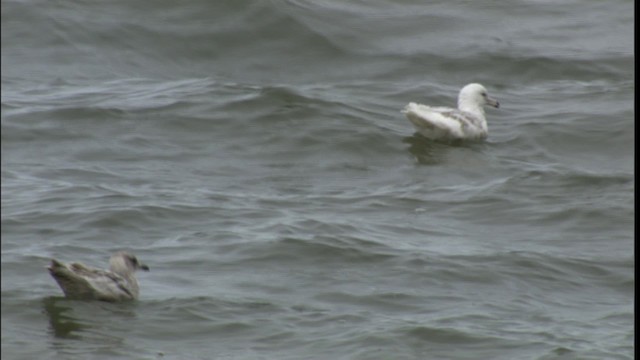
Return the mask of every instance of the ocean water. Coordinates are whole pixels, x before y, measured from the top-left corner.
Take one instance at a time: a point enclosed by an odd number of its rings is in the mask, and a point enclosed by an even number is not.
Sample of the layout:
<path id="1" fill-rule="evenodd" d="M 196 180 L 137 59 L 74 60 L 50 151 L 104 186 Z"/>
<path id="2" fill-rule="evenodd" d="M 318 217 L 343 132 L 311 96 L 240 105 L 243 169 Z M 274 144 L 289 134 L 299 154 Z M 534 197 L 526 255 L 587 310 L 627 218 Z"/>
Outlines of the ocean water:
<path id="1" fill-rule="evenodd" d="M 329 1 L 225 1 L 159 2 L 2 1 L 1 230 L 2 359 L 634 359 L 634 103 L 633 1 L 424 2 L 415 0 Z M 480 143 L 443 144 L 422 139 L 399 111 L 409 102 L 454 107 L 459 88 L 470 82 L 481 82 L 501 104 L 501 109 L 488 108 L 489 139 Z M 137 302 L 116 304 L 66 299 L 45 268 L 52 258 L 106 268 L 108 257 L 117 250 L 129 250 L 152 269 L 138 276 L 142 294 Z"/>

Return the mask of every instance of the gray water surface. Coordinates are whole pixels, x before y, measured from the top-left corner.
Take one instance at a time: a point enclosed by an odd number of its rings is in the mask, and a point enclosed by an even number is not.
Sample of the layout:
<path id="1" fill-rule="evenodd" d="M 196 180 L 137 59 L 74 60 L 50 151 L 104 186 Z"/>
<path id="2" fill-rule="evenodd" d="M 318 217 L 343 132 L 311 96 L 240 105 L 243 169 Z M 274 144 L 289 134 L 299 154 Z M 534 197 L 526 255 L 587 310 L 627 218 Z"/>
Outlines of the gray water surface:
<path id="1" fill-rule="evenodd" d="M 94 2 L 2 2 L 2 262 L 2 358 L 9 359 L 633 359 L 634 347 L 634 108 L 633 1 L 499 2 L 296 1 Z M 486 109 L 490 134 L 486 142 L 448 145 L 421 139 L 399 111 L 410 101 L 439 106 L 455 106 L 458 89 L 469 82 L 481 82 L 501 104 L 501 109 Z M 108 257 L 117 250 L 129 250 L 152 269 L 139 275 L 140 301 L 121 304 L 67 300 L 45 269 L 52 257 L 106 268 Z"/>

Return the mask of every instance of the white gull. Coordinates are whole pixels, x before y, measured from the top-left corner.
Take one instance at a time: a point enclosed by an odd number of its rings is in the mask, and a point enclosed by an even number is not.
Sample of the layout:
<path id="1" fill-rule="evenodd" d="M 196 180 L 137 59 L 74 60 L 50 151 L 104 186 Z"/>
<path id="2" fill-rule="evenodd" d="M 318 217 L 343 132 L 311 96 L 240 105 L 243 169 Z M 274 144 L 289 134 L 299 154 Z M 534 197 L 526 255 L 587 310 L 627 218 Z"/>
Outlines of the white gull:
<path id="1" fill-rule="evenodd" d="M 410 102 L 402 111 L 411 122 L 419 133 L 430 140 L 477 140 L 486 139 L 488 132 L 483 105 L 489 105 L 499 109 L 499 103 L 488 95 L 486 90 L 481 84 L 473 83 L 465 86 L 461 89 L 458 98 L 458 109 L 443 107 L 434 107 Z"/>
<path id="2" fill-rule="evenodd" d="M 47 269 L 68 298 L 79 299 L 90 299 L 114 302 L 137 299 L 139 294 L 139 285 L 133 273 L 139 269 L 148 271 L 149 267 L 139 262 L 135 256 L 125 252 L 117 252 L 109 259 L 110 270 L 102 270 L 88 267 L 80 263 L 72 263 L 68 264 L 52 259 L 51 264 Z"/>

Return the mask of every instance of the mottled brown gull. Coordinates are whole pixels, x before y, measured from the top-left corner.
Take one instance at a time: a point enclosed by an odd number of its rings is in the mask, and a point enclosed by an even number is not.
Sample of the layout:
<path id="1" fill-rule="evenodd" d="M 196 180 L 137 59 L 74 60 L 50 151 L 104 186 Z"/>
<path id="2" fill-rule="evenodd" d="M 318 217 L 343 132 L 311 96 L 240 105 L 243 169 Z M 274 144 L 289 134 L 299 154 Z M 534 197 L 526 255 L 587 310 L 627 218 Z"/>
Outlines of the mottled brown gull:
<path id="1" fill-rule="evenodd" d="M 139 286 L 134 274 L 137 269 L 148 271 L 149 267 L 139 262 L 135 256 L 125 252 L 117 252 L 109 260 L 110 270 L 102 270 L 88 267 L 80 263 L 72 263 L 68 264 L 52 259 L 51 264 L 47 269 L 68 298 L 79 299 L 90 299 L 113 302 L 137 299 L 139 294 Z"/>
<path id="2" fill-rule="evenodd" d="M 481 84 L 473 83 L 467 85 L 460 90 L 458 101 L 458 109 L 443 107 L 434 107 L 410 102 L 401 112 L 405 114 L 420 134 L 429 139 L 436 140 L 478 140 L 485 139 L 488 134 L 488 129 L 483 105 L 489 105 L 499 109 L 499 102 L 487 95 L 487 91 Z"/>

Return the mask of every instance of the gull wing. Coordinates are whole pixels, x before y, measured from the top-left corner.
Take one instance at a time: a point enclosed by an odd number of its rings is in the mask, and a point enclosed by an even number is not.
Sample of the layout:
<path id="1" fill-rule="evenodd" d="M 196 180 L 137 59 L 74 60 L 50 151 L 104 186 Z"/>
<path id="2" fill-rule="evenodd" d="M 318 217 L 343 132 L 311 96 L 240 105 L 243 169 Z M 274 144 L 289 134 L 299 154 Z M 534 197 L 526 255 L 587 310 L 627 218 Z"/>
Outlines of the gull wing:
<path id="1" fill-rule="evenodd" d="M 72 263 L 68 265 L 53 259 L 49 271 L 62 289 L 66 296 L 71 298 L 90 299 L 95 299 L 107 301 L 114 301 L 134 299 L 135 297 L 131 290 L 127 281 L 122 277 L 112 272 L 91 268 L 79 263 Z"/>
<path id="2" fill-rule="evenodd" d="M 472 114 L 455 109 L 443 107 L 432 107 L 420 104 L 410 103 L 402 111 L 412 123 L 418 132 L 429 139 L 449 139 L 480 138 L 483 136 L 484 132 L 481 125 L 481 120 Z"/>
<path id="3" fill-rule="evenodd" d="M 434 108 L 427 106 L 414 103 L 410 103 L 404 108 L 403 112 L 412 123 L 418 132 L 424 136 L 431 139 L 455 138 L 459 138 L 463 137 L 461 122 L 452 117 L 456 110 L 448 108 Z"/>

